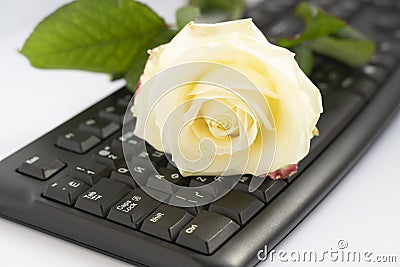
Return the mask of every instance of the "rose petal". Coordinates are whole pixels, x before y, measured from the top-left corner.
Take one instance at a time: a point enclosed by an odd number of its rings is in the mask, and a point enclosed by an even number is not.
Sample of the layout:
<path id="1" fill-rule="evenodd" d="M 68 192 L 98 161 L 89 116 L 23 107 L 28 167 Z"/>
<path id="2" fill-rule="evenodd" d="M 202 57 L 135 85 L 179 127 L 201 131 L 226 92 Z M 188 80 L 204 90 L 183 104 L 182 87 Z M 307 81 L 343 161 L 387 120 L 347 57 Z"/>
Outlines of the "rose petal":
<path id="1" fill-rule="evenodd" d="M 298 164 L 291 164 L 276 171 L 272 172 L 268 174 L 271 179 L 275 180 L 280 179 L 284 179 L 295 174 L 297 172 L 298 168 Z"/>

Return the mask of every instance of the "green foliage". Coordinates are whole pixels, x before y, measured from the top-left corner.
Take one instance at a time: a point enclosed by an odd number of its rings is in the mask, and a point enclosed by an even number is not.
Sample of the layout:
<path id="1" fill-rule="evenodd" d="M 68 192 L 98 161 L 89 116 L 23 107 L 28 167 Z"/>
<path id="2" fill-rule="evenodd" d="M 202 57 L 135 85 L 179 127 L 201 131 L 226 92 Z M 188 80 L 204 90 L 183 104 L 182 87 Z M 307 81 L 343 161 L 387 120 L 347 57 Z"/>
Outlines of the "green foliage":
<path id="1" fill-rule="evenodd" d="M 201 9 L 202 13 L 212 12 L 216 11 L 220 11 L 228 13 L 228 18 L 231 20 L 239 19 L 243 17 L 244 14 L 245 2 L 244 0 L 190 0 L 189 3 L 194 6 L 198 6 Z"/>
<path id="2" fill-rule="evenodd" d="M 310 74 L 313 67 L 313 52 L 330 57 L 353 67 L 358 67 L 366 64 L 373 55 L 375 51 L 375 44 L 360 33 L 346 24 L 344 21 L 325 12 L 310 3 L 304 2 L 300 2 L 296 8 L 296 15 L 304 21 L 305 25 L 304 31 L 298 36 L 293 39 L 284 38 L 279 40 L 278 45 L 291 49 L 298 54 L 296 58 L 305 73 Z"/>
<path id="3" fill-rule="evenodd" d="M 295 47 L 294 46 L 294 51 L 296 54 L 295 58 L 303 72 L 306 73 L 311 73 L 312 70 L 314 66 L 314 59 L 312 50 L 309 44 L 305 43 L 300 44 Z"/>
<path id="4" fill-rule="evenodd" d="M 77 0 L 60 8 L 43 20 L 35 29 L 25 43 L 20 52 L 28 58 L 33 66 L 40 68 L 55 69 L 74 69 L 106 73 L 111 75 L 111 80 L 125 78 L 128 88 L 134 91 L 148 57 L 147 50 L 169 42 L 181 28 L 200 15 L 200 11 L 205 12 L 225 12 L 231 20 L 241 18 L 244 13 L 244 0 L 189 0 L 190 5 L 181 8 L 176 12 L 177 30 L 169 28 L 162 18 L 145 5 L 133 0 Z M 364 65 L 374 54 L 375 46 L 371 41 L 341 20 L 324 12 L 312 4 L 301 2 L 296 9 L 296 15 L 305 21 L 305 29 L 301 34 L 293 39 L 280 39 L 279 45 L 289 48 L 296 52 L 296 59 L 305 73 L 310 74 L 314 65 L 313 52 L 325 55 L 355 67 Z"/>
<path id="5" fill-rule="evenodd" d="M 194 20 L 195 18 L 200 16 L 201 12 L 200 13 L 200 9 L 198 6 L 188 5 L 181 8 L 176 11 L 176 22 L 178 29 L 182 29 L 186 24 Z"/>
<path id="6" fill-rule="evenodd" d="M 168 42 L 171 38 L 170 31 L 164 21 L 146 5 L 130 0 L 79 0 L 63 6 L 42 21 L 35 29 L 22 48 L 21 53 L 29 59 L 32 65 L 39 68 L 58 69 L 75 69 L 106 73 L 112 74 L 114 78 L 122 77 L 126 73 L 134 69 L 141 71 L 147 57 L 142 56 L 146 50 L 162 43 Z M 159 36 L 166 37 L 163 39 Z"/>
<path id="7" fill-rule="evenodd" d="M 314 41 L 311 45 L 314 51 L 320 54 L 333 58 L 346 64 L 353 67 L 359 67 L 365 65 L 373 55 L 375 51 L 375 45 L 371 42 L 367 40 L 355 40 L 343 39 L 332 37 L 323 37 Z"/>

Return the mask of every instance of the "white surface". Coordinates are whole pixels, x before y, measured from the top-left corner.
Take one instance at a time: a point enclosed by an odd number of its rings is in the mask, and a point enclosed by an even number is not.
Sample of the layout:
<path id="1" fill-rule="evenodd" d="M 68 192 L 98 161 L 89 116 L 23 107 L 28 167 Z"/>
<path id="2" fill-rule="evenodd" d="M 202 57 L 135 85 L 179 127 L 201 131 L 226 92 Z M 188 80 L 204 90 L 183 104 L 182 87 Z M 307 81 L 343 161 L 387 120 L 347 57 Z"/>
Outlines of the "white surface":
<path id="1" fill-rule="evenodd" d="M 106 75 L 69 71 L 47 71 L 32 68 L 24 57 L 17 53 L 23 42 L 38 21 L 57 7 L 67 1 L 58 0 L 14 1 L 0 1 L 0 120 L 1 124 L 0 149 L 0 159 L 12 153 L 102 98 L 121 85 L 109 82 Z M 344 180 L 279 246 L 277 250 L 314 250 L 320 253 L 331 248 L 337 249 L 337 240 L 342 239 L 349 241 L 349 249 L 370 250 L 376 254 L 389 255 L 397 255 L 397 264 L 385 264 L 385 266 L 398 266 L 400 261 L 400 218 L 399 214 L 400 194 L 400 181 L 397 168 L 399 158 L 400 142 L 398 138 L 400 130 L 400 116 L 398 115 L 372 148 Z M 0 219 L 0 266 L 8 267 L 15 266 L 70 267 L 131 266 L 124 263 L 2 219 Z M 150 3 L 171 22 L 174 9 L 186 1 L 168 1 L 154 0 Z M 325 262 L 317 266 L 364 266 L 356 263 L 333 263 Z M 281 266 L 285 263 L 269 262 L 259 266 Z M 309 266 L 310 263 L 294 264 L 294 266 Z"/>

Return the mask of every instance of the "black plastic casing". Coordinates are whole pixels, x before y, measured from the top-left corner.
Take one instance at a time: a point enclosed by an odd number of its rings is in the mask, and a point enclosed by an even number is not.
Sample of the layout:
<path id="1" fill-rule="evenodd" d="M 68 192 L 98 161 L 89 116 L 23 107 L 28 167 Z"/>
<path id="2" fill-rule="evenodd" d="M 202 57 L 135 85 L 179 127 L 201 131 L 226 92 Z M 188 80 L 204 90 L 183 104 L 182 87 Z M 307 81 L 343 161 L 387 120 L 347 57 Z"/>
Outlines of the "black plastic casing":
<path id="1" fill-rule="evenodd" d="M 96 116 L 99 109 L 115 103 L 115 98 L 124 92 L 119 91 L 12 155 L 0 162 L 0 215 L 5 218 L 107 255 L 136 265 L 147 266 L 221 266 L 253 266 L 258 263 L 257 252 L 267 245 L 269 249 L 274 248 L 335 186 L 345 175 L 378 135 L 398 109 L 400 101 L 400 69 L 397 69 L 385 84 L 356 117 L 309 167 L 295 180 L 269 205 L 212 255 L 207 256 L 103 219 L 46 199 L 41 196 L 47 186 L 63 174 L 63 170 L 49 181 L 41 181 L 21 174 L 16 171 L 21 162 L 38 152 L 47 154 L 62 159 L 70 164 L 78 163 L 87 156 L 81 156 L 58 148 L 54 145 L 58 137 L 89 116 Z"/>

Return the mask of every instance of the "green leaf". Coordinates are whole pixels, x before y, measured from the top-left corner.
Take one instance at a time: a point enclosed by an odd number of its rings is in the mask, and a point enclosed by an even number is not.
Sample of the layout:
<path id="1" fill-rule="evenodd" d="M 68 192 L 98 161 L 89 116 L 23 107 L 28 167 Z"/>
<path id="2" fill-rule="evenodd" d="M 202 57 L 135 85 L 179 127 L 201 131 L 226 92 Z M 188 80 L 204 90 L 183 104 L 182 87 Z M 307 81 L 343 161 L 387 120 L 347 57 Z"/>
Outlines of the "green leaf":
<path id="1" fill-rule="evenodd" d="M 151 48 L 151 44 L 159 35 L 168 30 L 164 21 L 146 5 L 130 0 L 78 0 L 62 7 L 42 21 L 35 29 L 20 52 L 30 60 L 33 66 L 41 68 L 76 69 L 108 73 L 125 73 L 137 58 L 141 52 Z"/>
<path id="2" fill-rule="evenodd" d="M 336 33 L 338 31 L 346 26 L 345 22 L 339 19 L 324 12 L 320 11 L 319 11 L 315 18 L 313 19 L 312 23 L 309 24 L 304 31 L 301 37 L 301 39 L 306 40 L 312 40 L 320 37 L 325 36 Z"/>
<path id="3" fill-rule="evenodd" d="M 368 40 L 359 40 L 341 39 L 333 37 L 322 37 L 312 42 L 311 45 L 314 51 L 320 54 L 333 58 L 346 64 L 355 67 L 359 67 L 365 65 L 373 55 L 375 52 L 375 44 Z"/>
<path id="4" fill-rule="evenodd" d="M 176 21 L 178 28 L 178 29 L 182 29 L 186 24 L 192 21 L 201 14 L 200 12 L 200 8 L 196 6 L 188 5 L 178 9 L 176 12 Z"/>
<path id="5" fill-rule="evenodd" d="M 310 45 L 306 43 L 302 43 L 293 49 L 296 54 L 295 58 L 300 67 L 306 75 L 310 75 L 312 71 L 314 66 L 314 56 L 312 51 Z"/>
<path id="6" fill-rule="evenodd" d="M 278 42 L 279 45 L 296 51 L 296 59 L 303 70 L 307 74 L 311 73 L 313 66 L 313 52 L 327 56 L 342 62 L 350 66 L 358 67 L 366 64 L 373 55 L 375 51 L 375 44 L 355 29 L 349 26 L 343 21 L 323 11 L 318 7 L 306 2 L 300 2 L 296 8 L 296 15 L 304 20 L 306 26 L 302 34 L 293 39 L 280 39 Z"/>
<path id="7" fill-rule="evenodd" d="M 138 83 L 140 76 L 143 72 L 146 62 L 149 56 L 145 50 L 138 55 L 136 59 L 132 64 L 132 65 L 129 70 L 125 73 L 124 77 L 126 81 L 126 84 L 129 90 L 130 91 L 134 93 L 136 91 Z"/>
<path id="8" fill-rule="evenodd" d="M 230 11 L 230 18 L 231 20 L 235 20 L 238 19 L 243 18 L 244 14 L 245 6 L 245 1 L 243 0 L 235 0 L 237 1 L 233 1 Z"/>
<path id="9" fill-rule="evenodd" d="M 358 31 L 352 27 L 351 26 L 347 26 L 345 27 L 334 34 L 334 36 L 342 39 L 361 40 L 369 40 L 368 38 Z"/>
<path id="10" fill-rule="evenodd" d="M 112 73 L 110 76 L 110 80 L 113 81 L 114 81 L 124 78 L 124 75 L 126 74 L 122 73 Z"/>
<path id="11" fill-rule="evenodd" d="M 295 12 L 296 16 L 300 17 L 301 18 L 308 24 L 312 22 L 312 19 L 316 16 L 319 11 L 319 9 L 317 6 L 310 4 L 306 2 L 300 2 L 296 7 Z"/>
<path id="12" fill-rule="evenodd" d="M 127 87 L 128 87 L 130 91 L 134 92 L 136 90 L 138 82 L 140 76 L 143 72 L 146 62 L 149 56 L 146 50 L 142 50 L 138 55 L 132 63 L 129 69 L 124 77 L 127 83 Z M 165 31 L 154 39 L 149 45 L 150 48 L 153 48 L 165 43 L 167 43 L 176 35 L 177 31 L 171 29 L 166 31 Z"/>
<path id="13" fill-rule="evenodd" d="M 216 11 L 223 11 L 229 14 L 229 18 L 230 20 L 234 20 L 242 18 L 244 14 L 245 2 L 244 0 L 190 0 L 189 3 L 194 6 L 198 6 L 200 8 L 202 13 L 212 13 Z"/>
<path id="14" fill-rule="evenodd" d="M 330 35 L 336 33 L 345 27 L 346 23 L 340 19 L 328 14 L 324 12 L 320 9 L 312 5 L 305 2 L 301 2 L 296 9 L 296 14 L 305 20 L 306 24 L 306 27 L 303 32 L 298 38 L 294 39 L 282 39 L 279 41 L 279 45 L 289 48 L 293 47 L 305 41 L 313 40 L 321 37 Z"/>
<path id="15" fill-rule="evenodd" d="M 298 45 L 303 41 L 299 39 L 301 38 L 290 39 L 286 38 L 282 38 L 278 41 L 278 45 L 282 47 L 288 48 L 292 48 L 296 46 L 297 45 Z"/>

